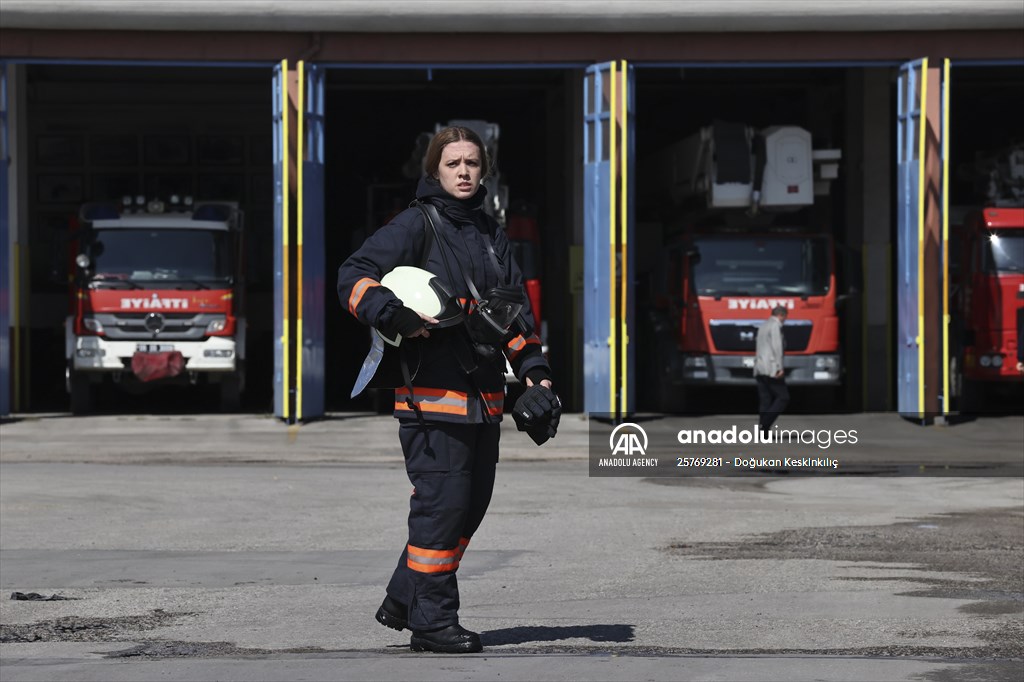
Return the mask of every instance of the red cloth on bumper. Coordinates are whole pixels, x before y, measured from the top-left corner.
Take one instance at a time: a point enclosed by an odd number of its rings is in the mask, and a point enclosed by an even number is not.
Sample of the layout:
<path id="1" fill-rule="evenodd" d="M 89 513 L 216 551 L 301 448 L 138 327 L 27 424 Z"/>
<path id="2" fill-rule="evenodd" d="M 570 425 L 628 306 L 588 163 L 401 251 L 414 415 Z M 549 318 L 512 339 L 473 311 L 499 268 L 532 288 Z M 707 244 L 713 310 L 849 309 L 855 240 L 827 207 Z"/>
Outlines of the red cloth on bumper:
<path id="1" fill-rule="evenodd" d="M 180 351 L 172 351 L 168 352 L 136 352 L 132 358 L 132 371 L 140 381 L 146 382 L 168 377 L 174 377 L 181 373 L 185 365 L 185 361 Z"/>

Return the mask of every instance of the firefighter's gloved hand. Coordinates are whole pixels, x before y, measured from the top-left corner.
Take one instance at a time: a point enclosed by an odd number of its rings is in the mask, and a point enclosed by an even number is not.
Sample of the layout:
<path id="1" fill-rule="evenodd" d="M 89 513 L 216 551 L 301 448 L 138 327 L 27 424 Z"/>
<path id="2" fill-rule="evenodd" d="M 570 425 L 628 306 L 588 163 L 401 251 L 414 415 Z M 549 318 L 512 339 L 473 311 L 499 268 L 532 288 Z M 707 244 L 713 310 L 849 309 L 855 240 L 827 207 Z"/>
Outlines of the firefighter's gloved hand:
<path id="1" fill-rule="evenodd" d="M 545 386 L 538 384 L 528 388 L 516 402 L 512 413 L 518 429 L 526 432 L 537 445 L 541 445 L 556 434 L 560 419 L 561 405 L 559 398 L 550 389 Z"/>
<path id="2" fill-rule="evenodd" d="M 380 327 L 381 331 L 391 339 L 400 334 L 403 338 L 407 338 L 424 326 L 424 322 L 417 312 L 406 306 L 402 306 L 394 310 L 388 319 L 384 320 Z"/>

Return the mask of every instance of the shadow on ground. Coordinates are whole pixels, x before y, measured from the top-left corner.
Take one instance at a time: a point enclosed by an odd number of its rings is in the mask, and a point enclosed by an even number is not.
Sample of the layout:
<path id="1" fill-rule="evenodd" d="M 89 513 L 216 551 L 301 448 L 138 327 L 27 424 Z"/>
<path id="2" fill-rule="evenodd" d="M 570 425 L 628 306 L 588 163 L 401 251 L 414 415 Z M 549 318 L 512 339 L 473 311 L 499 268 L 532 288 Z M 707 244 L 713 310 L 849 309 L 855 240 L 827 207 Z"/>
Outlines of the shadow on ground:
<path id="1" fill-rule="evenodd" d="M 481 633 L 481 640 L 484 646 L 492 646 L 521 644 L 535 642 L 548 642 L 573 639 L 586 639 L 596 642 L 629 642 L 634 640 L 635 625 L 623 624 L 602 624 L 598 625 L 563 626 L 523 626 L 493 630 Z"/>

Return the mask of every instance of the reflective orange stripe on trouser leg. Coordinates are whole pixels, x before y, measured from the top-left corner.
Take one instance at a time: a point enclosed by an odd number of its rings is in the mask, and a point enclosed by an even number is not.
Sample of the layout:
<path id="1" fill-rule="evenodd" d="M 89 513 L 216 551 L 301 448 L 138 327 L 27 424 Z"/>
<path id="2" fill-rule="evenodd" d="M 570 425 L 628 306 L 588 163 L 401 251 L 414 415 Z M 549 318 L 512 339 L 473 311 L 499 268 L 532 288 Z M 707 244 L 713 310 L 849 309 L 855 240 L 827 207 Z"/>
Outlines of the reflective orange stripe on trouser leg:
<path id="1" fill-rule="evenodd" d="M 436 573 L 457 570 L 461 553 L 459 548 L 444 550 L 436 550 L 420 548 L 410 544 L 407 547 L 407 564 L 410 569 L 423 573 Z"/>

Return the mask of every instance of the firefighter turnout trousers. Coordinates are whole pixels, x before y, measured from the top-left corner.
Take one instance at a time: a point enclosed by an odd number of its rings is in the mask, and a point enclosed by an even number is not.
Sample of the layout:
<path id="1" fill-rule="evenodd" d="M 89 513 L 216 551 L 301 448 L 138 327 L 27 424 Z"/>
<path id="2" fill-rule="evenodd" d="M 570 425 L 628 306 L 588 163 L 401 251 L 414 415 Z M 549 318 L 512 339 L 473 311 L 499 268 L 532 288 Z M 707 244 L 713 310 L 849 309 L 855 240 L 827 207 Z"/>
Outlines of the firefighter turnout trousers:
<path id="1" fill-rule="evenodd" d="M 408 520 L 409 538 L 387 589 L 388 596 L 409 606 L 408 624 L 413 631 L 435 630 L 458 623 L 459 597 L 456 572 L 470 539 L 479 526 L 490 502 L 494 484 L 500 432 L 499 423 L 459 424 L 435 422 L 424 424 L 403 419 L 399 429 L 407 473 L 414 487 Z"/>

